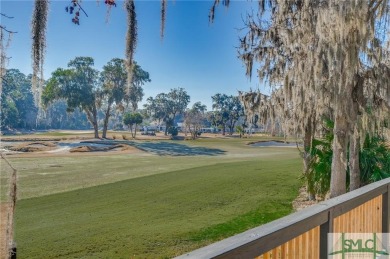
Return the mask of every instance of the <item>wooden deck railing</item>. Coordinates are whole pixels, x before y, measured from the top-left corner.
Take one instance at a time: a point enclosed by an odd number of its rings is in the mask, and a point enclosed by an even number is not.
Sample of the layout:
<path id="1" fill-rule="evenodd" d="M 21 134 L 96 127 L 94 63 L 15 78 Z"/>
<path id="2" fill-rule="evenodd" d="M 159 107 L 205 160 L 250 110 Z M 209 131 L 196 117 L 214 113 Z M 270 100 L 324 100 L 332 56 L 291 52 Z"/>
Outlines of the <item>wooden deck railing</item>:
<path id="1" fill-rule="evenodd" d="M 255 228 L 183 255 L 177 258 L 259 258 L 300 258 L 327 258 L 328 240 L 327 233 L 389 233 L 389 225 L 390 179 L 385 179 L 310 207 L 264 225 Z"/>

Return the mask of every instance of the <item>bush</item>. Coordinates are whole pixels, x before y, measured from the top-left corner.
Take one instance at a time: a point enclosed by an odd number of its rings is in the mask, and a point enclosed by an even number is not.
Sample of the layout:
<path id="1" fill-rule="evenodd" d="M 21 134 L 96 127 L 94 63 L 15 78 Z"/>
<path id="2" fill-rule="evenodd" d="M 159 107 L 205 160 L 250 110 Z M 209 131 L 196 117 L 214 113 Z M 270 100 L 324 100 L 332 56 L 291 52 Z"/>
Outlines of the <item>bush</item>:
<path id="1" fill-rule="evenodd" d="M 123 140 L 127 140 L 127 136 L 123 134 L 122 136 Z"/>
<path id="2" fill-rule="evenodd" d="M 360 153 L 360 168 L 361 172 L 360 176 L 361 184 L 364 185 L 386 178 L 390 176 L 390 150 L 387 146 L 384 138 L 379 136 L 375 136 L 371 137 L 367 135 L 364 142 L 363 147 Z"/>
<path id="3" fill-rule="evenodd" d="M 334 135 L 333 132 L 334 122 L 328 119 L 324 119 L 324 125 L 325 133 L 323 139 L 313 139 L 310 151 L 311 160 L 309 166 L 309 172 L 302 177 L 306 181 L 309 193 L 324 198 L 330 189 L 332 156 L 333 156 L 332 144 Z M 390 149 L 386 146 L 386 142 L 384 138 L 378 135 L 370 136 L 366 135 L 364 143 L 359 155 L 360 176 L 361 186 L 389 177 L 390 177 Z M 349 168 L 348 168 L 346 177 L 347 187 L 348 189 L 349 181 Z"/>
<path id="4" fill-rule="evenodd" d="M 170 127 L 168 130 L 168 134 L 169 134 L 173 137 L 177 136 L 178 134 L 178 129 L 175 127 Z"/>
<path id="5" fill-rule="evenodd" d="M 309 171 L 305 177 L 307 182 L 308 192 L 313 195 L 317 195 L 323 199 L 330 189 L 331 167 L 333 153 L 332 148 L 332 144 L 334 136 L 333 131 L 334 124 L 331 120 L 325 119 L 324 122 L 324 127 L 325 133 L 323 139 L 313 139 L 311 148 L 310 152 L 311 160 L 309 166 Z"/>

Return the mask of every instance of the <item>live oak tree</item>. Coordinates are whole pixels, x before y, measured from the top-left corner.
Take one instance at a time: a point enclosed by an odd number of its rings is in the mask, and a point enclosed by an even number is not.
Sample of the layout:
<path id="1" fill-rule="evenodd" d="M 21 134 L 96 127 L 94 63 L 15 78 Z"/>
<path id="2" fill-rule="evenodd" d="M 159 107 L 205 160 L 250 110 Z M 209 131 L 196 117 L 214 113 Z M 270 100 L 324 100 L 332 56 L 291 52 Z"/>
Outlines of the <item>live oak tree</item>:
<path id="1" fill-rule="evenodd" d="M 5 72 L 2 84 L 3 84 L 3 90 L 1 93 L 1 129 L 10 129 L 19 127 L 26 128 L 35 128 L 37 111 L 35 106 L 33 96 L 31 90 L 31 75 L 27 76 L 16 69 L 9 69 Z"/>
<path id="2" fill-rule="evenodd" d="M 150 116 L 155 119 L 159 121 L 163 121 L 166 125 L 165 135 L 167 135 L 169 128 L 173 126 L 174 120 L 177 114 L 183 114 L 188 105 L 190 101 L 190 97 L 187 93 L 183 88 L 174 88 L 168 93 L 162 93 L 158 94 L 155 98 L 151 97 L 147 98 L 147 102 L 144 106 Z"/>
<path id="3" fill-rule="evenodd" d="M 133 138 L 137 137 L 136 136 L 137 130 L 137 125 L 139 125 L 143 122 L 143 118 L 141 114 L 139 113 L 125 113 L 123 117 L 123 123 L 129 127 L 132 137 Z"/>
<path id="4" fill-rule="evenodd" d="M 137 108 L 139 102 L 142 100 L 143 94 L 143 86 L 145 82 L 150 82 L 149 73 L 145 71 L 134 61 L 132 82 L 129 93 L 126 92 L 127 82 L 127 73 L 124 59 L 114 58 L 104 66 L 100 76 L 100 79 L 102 83 L 101 98 L 105 103 L 104 108 L 105 106 L 102 137 L 106 138 L 109 119 L 114 108 L 123 112 L 125 103 L 130 103 L 134 112 Z"/>
<path id="5" fill-rule="evenodd" d="M 157 121 L 158 126 L 160 126 L 167 116 L 167 111 L 166 106 L 167 98 L 165 93 L 159 93 L 161 94 L 157 94 L 155 98 L 151 97 L 147 98 L 146 103 L 145 105 L 144 103 L 144 110 L 147 116 Z"/>
<path id="6" fill-rule="evenodd" d="M 203 126 L 205 124 L 206 118 L 206 109 L 207 111 L 206 105 L 204 105 L 200 102 L 195 102 L 191 108 L 186 110 L 184 114 L 184 123 L 186 131 L 190 132 L 192 140 L 193 139 L 194 140 L 199 136 L 200 130 Z"/>
<path id="7" fill-rule="evenodd" d="M 127 101 L 131 104 L 131 108 L 135 111 L 138 109 L 138 103 L 142 101 L 144 94 L 143 89 L 143 85 L 148 82 L 151 82 L 151 80 L 148 72 L 144 71 L 135 61 L 133 65 L 132 79 L 132 83 L 129 90 L 126 94 L 126 101 Z"/>
<path id="8" fill-rule="evenodd" d="M 239 118 L 244 115 L 244 110 L 238 97 L 230 95 L 222 94 L 218 93 L 211 97 L 212 99 L 212 105 L 214 116 L 214 120 L 216 125 L 222 127 L 222 134 L 225 135 L 226 127 L 228 127 L 230 136 L 233 134 L 235 125 Z"/>
<path id="9" fill-rule="evenodd" d="M 70 112 L 78 108 L 84 112 L 87 116 L 88 120 L 94 128 L 94 137 L 99 139 L 98 126 L 98 108 L 101 102 L 101 93 L 98 86 L 98 71 L 93 68 L 94 62 L 93 58 L 89 57 L 77 57 L 68 63 L 68 69 L 59 68 L 52 73 L 52 77 L 48 80 L 47 84 L 42 94 L 42 104 L 46 107 L 55 100 L 62 99 L 66 100 L 67 106 L 67 110 Z"/>
<path id="10" fill-rule="evenodd" d="M 257 64 L 257 75 L 277 87 L 283 86 L 281 91 L 274 96 L 280 100 L 272 102 L 269 107 L 277 105 L 282 108 L 278 115 L 288 118 L 293 124 L 292 132 L 303 135 L 306 148 L 317 131 L 322 117 L 326 115 L 334 121 L 334 132 L 331 183 L 331 198 L 346 192 L 346 173 L 349 161 L 351 173 L 352 189 L 358 187 L 358 164 L 359 136 L 368 131 L 368 124 L 363 122 L 368 112 L 375 117 L 376 124 L 389 118 L 389 68 L 384 62 L 384 44 L 388 31 L 389 9 L 389 1 L 381 0 L 359 1 L 259 1 L 259 16 L 248 16 L 247 27 L 248 32 L 241 40 L 241 57 L 247 67 L 247 74 L 251 75 L 253 66 Z M 350 150 L 348 159 L 348 145 Z"/>
<path id="11" fill-rule="evenodd" d="M 103 71 L 101 72 L 100 79 L 102 83 L 102 87 L 101 96 L 105 101 L 105 107 L 104 114 L 103 127 L 102 138 L 106 138 L 107 131 L 109 119 L 113 108 L 113 104 L 115 103 L 116 107 L 123 110 L 123 102 L 125 95 L 125 90 L 126 86 L 127 76 L 124 60 L 117 58 L 115 58 L 110 61 L 103 67 Z"/>

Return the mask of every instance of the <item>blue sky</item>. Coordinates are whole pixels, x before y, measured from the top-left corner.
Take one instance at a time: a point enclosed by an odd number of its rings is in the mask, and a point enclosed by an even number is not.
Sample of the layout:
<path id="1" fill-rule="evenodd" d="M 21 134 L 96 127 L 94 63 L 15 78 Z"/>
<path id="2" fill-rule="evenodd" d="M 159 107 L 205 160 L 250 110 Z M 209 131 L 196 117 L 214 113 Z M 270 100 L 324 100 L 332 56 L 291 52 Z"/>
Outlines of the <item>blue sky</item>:
<path id="1" fill-rule="evenodd" d="M 237 52 L 239 28 L 243 28 L 243 19 L 247 11 L 251 11 L 258 4 L 245 1 L 232 1 L 229 8 L 220 6 L 217 10 L 215 22 L 209 25 L 208 18 L 209 10 L 212 5 L 212 1 L 191 1 L 177 0 L 168 2 L 164 40 L 160 39 L 160 1 L 136 1 L 136 6 L 139 36 L 135 59 L 142 68 L 150 73 L 152 82 L 144 86 L 145 95 L 144 99 L 162 92 L 168 92 L 171 88 L 184 87 L 191 97 L 191 104 L 199 100 L 211 110 L 211 96 L 217 93 L 223 93 L 236 95 L 238 90 L 248 91 L 259 87 L 258 79 L 253 77 L 251 82 L 245 75 L 245 69 L 242 62 L 237 57 Z M 64 11 L 70 1 L 55 1 L 51 0 L 47 34 L 47 47 L 45 65 L 45 79 L 49 78 L 52 71 L 59 67 L 66 67 L 69 60 L 77 56 L 89 56 L 95 58 L 95 67 L 100 70 L 110 59 L 117 57 L 124 58 L 126 27 L 126 17 L 122 1 L 118 1 L 117 7 L 111 8 L 108 22 L 106 22 L 107 8 L 103 0 L 98 5 L 96 0 L 82 0 L 82 5 L 88 15 L 81 14 L 80 26 L 74 25 L 71 21 L 72 16 Z M 7 51 L 7 55 L 11 57 L 7 68 L 18 68 L 25 74 L 31 73 L 31 43 L 30 24 L 33 6 L 33 1 L 7 1 L 1 0 L 1 12 L 14 17 L 14 19 L 1 18 L 1 23 L 11 30 L 19 32 L 14 35 L 10 46 Z"/>

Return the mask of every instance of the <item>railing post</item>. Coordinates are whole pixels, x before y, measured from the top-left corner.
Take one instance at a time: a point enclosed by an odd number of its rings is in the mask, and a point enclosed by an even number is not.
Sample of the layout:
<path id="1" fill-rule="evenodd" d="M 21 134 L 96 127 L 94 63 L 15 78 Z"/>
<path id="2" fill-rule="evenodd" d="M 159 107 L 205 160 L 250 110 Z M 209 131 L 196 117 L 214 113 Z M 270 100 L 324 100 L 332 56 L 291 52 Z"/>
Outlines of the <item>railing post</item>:
<path id="1" fill-rule="evenodd" d="M 328 221 L 320 226 L 320 250 L 319 252 L 320 258 L 328 258 L 328 233 L 333 233 L 333 214 L 332 210 L 329 210 L 328 213 Z"/>
<path id="2" fill-rule="evenodd" d="M 12 259 L 16 259 L 17 257 L 17 249 L 16 244 L 17 243 L 13 242 L 9 252 L 9 258 Z"/>
<path id="3" fill-rule="evenodd" d="M 390 209 L 390 185 L 387 185 L 387 192 L 383 193 L 382 196 L 382 233 L 389 233 L 390 229 L 389 225 Z"/>

